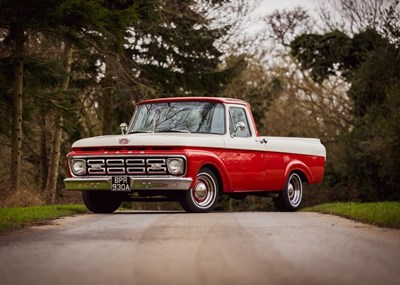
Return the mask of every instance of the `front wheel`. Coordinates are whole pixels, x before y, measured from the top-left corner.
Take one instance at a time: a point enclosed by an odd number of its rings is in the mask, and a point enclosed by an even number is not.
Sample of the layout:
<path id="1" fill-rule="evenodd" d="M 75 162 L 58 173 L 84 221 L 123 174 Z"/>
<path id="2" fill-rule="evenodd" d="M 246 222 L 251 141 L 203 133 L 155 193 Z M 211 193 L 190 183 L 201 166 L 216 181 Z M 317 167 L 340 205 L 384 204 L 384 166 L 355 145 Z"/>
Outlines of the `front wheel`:
<path id="1" fill-rule="evenodd" d="M 287 211 L 285 212 L 295 211 L 299 208 L 302 198 L 303 189 L 301 177 L 296 173 L 291 173 L 289 176 L 284 188 L 282 192 L 278 197 L 273 199 L 274 204 L 279 211 Z"/>
<path id="2" fill-rule="evenodd" d="M 118 194 L 119 193 L 114 193 L 110 191 L 97 191 L 91 190 L 93 191 L 82 191 L 82 197 L 85 205 L 88 209 L 94 213 L 111 213 L 117 210 L 120 206 L 122 201 Z"/>
<path id="3" fill-rule="evenodd" d="M 193 188 L 187 191 L 183 197 L 181 198 L 180 203 L 183 209 L 188 212 L 198 213 L 202 213 L 212 211 L 216 206 L 219 194 L 219 184 L 217 179 L 215 175 L 212 171 L 207 168 L 202 168 L 196 178 L 196 180 Z"/>

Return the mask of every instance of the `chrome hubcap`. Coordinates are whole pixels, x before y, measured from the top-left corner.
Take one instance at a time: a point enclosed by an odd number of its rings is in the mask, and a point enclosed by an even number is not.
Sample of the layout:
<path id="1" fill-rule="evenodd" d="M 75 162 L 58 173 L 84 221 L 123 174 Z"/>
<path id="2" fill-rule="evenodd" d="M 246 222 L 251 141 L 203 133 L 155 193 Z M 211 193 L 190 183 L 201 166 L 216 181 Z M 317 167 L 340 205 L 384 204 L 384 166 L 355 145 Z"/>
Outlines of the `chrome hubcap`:
<path id="1" fill-rule="evenodd" d="M 293 200 L 295 193 L 295 192 L 294 188 L 292 184 L 289 184 L 288 187 L 288 192 L 290 200 Z"/>
<path id="2" fill-rule="evenodd" d="M 199 182 L 195 185 L 194 191 L 195 199 L 199 201 L 204 200 L 204 199 L 207 195 L 207 188 L 206 184 L 201 181 L 197 181 Z"/>
<path id="3" fill-rule="evenodd" d="M 290 203 L 293 207 L 297 207 L 300 203 L 302 198 L 302 184 L 301 179 L 298 174 L 295 173 L 290 176 L 290 178 L 288 182 L 288 188 L 287 190 L 288 196 Z"/>
<path id="4" fill-rule="evenodd" d="M 210 174 L 206 173 L 200 173 L 197 177 L 195 184 L 191 192 L 192 200 L 197 207 L 204 209 L 206 209 L 213 205 L 215 201 L 216 197 L 217 186 L 213 178 Z"/>

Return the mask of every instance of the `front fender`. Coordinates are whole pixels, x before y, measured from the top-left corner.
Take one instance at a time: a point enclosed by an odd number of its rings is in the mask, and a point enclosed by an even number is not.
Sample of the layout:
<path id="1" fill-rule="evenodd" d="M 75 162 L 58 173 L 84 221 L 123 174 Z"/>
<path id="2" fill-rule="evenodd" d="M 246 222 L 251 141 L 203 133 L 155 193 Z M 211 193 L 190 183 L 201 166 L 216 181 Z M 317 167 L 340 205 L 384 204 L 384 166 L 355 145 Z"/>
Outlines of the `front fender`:
<path id="1" fill-rule="evenodd" d="M 193 181 L 191 187 L 194 187 L 195 179 L 200 169 L 205 166 L 211 166 L 217 170 L 222 183 L 222 192 L 230 192 L 232 188 L 232 182 L 227 170 L 224 164 L 221 159 L 218 155 L 218 150 L 209 151 L 205 150 L 186 150 L 185 153 L 187 160 L 188 165 L 187 170 L 187 176 L 192 177 Z"/>

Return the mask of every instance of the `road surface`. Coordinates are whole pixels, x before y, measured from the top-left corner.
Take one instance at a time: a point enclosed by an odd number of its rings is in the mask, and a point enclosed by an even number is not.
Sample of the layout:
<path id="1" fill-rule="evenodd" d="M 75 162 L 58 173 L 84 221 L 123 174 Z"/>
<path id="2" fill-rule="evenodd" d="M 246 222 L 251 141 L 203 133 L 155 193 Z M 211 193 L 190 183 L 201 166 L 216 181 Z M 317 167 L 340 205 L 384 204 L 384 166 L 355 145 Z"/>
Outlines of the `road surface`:
<path id="1" fill-rule="evenodd" d="M 152 285 L 163 284 L 184 285 L 199 284 L 249 284 L 360 284 L 400 284 L 400 230 L 383 229 L 332 216 L 310 213 L 246 212 L 230 213 L 188 214 L 180 212 L 136 212 L 132 211 L 105 215 L 88 214 L 56 220 L 51 225 L 38 226 L 0 236 L 0 281 L 1 285 L 16 284 L 61 284 L 147 284 Z"/>

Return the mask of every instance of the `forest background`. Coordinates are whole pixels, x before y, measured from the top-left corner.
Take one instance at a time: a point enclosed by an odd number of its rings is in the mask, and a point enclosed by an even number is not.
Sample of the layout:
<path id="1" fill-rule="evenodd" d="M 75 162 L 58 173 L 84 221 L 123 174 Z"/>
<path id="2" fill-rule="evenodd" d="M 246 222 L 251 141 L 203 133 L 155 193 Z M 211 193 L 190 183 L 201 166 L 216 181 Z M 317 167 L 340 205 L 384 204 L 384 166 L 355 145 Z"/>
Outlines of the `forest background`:
<path id="1" fill-rule="evenodd" d="M 90 136 L 119 133 L 119 123 L 129 121 L 137 102 L 143 99 L 176 96 L 215 96 L 239 98 L 250 102 L 261 135 L 319 137 L 327 150 L 326 169 L 323 184 L 307 188 L 304 199 L 305 205 L 334 201 L 367 201 L 400 200 L 400 58 L 400 5 L 398 0 L 337 0 L 321 1 L 316 14 L 301 7 L 285 10 L 277 10 L 261 19 L 266 29 L 255 34 L 245 32 L 248 18 L 258 7 L 260 1 L 230 0 L 109 0 L 0 0 L 0 172 L 0 207 L 58 203 L 81 200 L 77 193 L 66 193 L 62 181 L 66 177 L 65 156 L 75 140 Z M 234 210 L 268 208 L 264 198 L 252 198 L 242 202 L 222 201 L 222 207 Z"/>

